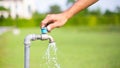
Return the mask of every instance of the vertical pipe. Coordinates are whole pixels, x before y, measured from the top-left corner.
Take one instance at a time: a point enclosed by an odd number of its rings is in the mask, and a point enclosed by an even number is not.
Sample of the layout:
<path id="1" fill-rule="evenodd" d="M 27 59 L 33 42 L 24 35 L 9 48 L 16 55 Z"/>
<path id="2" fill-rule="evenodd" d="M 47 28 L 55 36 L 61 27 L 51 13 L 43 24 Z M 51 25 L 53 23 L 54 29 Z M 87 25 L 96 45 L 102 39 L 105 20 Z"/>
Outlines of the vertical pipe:
<path id="1" fill-rule="evenodd" d="M 24 68 L 30 68 L 30 45 L 28 44 L 24 46 L 26 47 L 25 48 L 24 51 L 25 49 L 24 53 L 25 51 L 24 56 Z"/>

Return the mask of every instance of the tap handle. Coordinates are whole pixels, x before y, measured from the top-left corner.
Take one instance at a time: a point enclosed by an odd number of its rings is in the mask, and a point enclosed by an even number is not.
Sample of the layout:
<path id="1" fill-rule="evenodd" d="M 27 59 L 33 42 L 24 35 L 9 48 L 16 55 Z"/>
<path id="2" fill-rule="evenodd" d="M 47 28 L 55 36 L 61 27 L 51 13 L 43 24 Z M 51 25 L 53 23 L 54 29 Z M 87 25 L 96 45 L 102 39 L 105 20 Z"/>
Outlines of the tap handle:
<path id="1" fill-rule="evenodd" d="M 47 28 L 46 27 L 42 27 L 44 28 L 41 28 L 41 33 L 43 34 L 47 34 L 48 32 Z"/>

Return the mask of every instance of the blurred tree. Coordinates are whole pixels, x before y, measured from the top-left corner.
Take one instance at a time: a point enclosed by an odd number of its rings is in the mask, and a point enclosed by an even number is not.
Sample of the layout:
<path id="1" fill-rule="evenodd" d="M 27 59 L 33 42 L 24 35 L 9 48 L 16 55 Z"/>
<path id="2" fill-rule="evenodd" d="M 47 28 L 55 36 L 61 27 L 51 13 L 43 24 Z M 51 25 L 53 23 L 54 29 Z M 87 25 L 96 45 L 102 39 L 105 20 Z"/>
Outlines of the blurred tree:
<path id="1" fill-rule="evenodd" d="M 90 14 L 98 16 L 102 15 L 100 8 L 98 8 L 96 9 L 88 12 L 90 13 Z"/>
<path id="2" fill-rule="evenodd" d="M 10 10 L 4 7 L 0 6 L 0 11 L 2 11 L 9 12 Z M 1 17 L 3 16 L 1 15 L 0 15 Z"/>
<path id="3" fill-rule="evenodd" d="M 46 14 L 42 14 L 42 13 L 35 12 L 32 17 L 32 19 L 33 19 L 35 24 L 37 25 L 35 26 L 39 26 L 42 20 L 45 18 Z"/>
<path id="4" fill-rule="evenodd" d="M 61 11 L 61 10 L 60 6 L 56 5 L 52 5 L 51 7 L 50 5 L 50 9 L 49 13 L 60 13 Z"/>
<path id="5" fill-rule="evenodd" d="M 77 14 L 81 15 L 86 16 L 90 15 L 90 11 L 87 9 L 85 9 Z"/>
<path id="6" fill-rule="evenodd" d="M 66 5 L 68 8 L 77 0 L 67 0 Z"/>
<path id="7" fill-rule="evenodd" d="M 116 9 L 117 13 L 119 13 L 120 15 L 120 6 L 117 6 Z"/>
<path id="8" fill-rule="evenodd" d="M 7 10 L 7 9 L 1 6 L 0 7 L 0 11 L 4 11 Z"/>
<path id="9" fill-rule="evenodd" d="M 104 15 L 106 19 L 106 23 L 109 24 L 111 26 L 115 25 L 115 18 L 118 18 L 114 16 L 116 15 L 116 13 L 109 10 L 106 10 L 104 14 Z M 107 23 L 107 22 L 108 22 L 109 23 Z"/>
<path id="10" fill-rule="evenodd" d="M 108 10 L 106 10 L 104 15 L 109 16 L 113 14 L 113 12 L 107 9 Z"/>
<path id="11" fill-rule="evenodd" d="M 72 3 L 72 4 L 76 1 L 74 0 L 67 0 L 67 5 Z"/>

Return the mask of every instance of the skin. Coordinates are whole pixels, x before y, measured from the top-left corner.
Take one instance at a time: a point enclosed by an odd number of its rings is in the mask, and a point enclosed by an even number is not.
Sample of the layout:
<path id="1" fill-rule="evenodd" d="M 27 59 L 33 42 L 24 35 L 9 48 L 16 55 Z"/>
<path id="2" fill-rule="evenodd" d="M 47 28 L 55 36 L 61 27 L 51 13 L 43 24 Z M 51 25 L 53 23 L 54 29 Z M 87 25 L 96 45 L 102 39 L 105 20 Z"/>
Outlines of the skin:
<path id="1" fill-rule="evenodd" d="M 63 12 L 58 14 L 48 14 L 45 18 L 45 20 L 44 18 L 40 25 L 42 29 L 42 27 L 47 27 L 47 28 L 49 32 L 55 28 L 57 28 L 63 26 L 67 21 L 68 20 L 73 16 L 79 12 L 93 4 L 99 0 L 77 0 L 70 8 Z"/>

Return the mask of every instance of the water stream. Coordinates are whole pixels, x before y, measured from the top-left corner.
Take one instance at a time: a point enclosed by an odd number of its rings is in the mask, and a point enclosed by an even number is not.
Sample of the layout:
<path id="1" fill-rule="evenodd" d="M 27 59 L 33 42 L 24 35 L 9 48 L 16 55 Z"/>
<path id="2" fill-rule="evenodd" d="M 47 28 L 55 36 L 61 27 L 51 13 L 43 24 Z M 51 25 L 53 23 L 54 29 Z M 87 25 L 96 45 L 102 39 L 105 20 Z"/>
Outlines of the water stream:
<path id="1" fill-rule="evenodd" d="M 43 57 L 44 61 L 45 59 L 45 68 L 60 68 L 60 65 L 57 61 L 57 48 L 55 43 L 49 43 L 49 44 L 44 56 Z"/>

